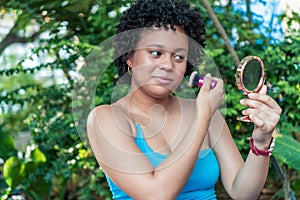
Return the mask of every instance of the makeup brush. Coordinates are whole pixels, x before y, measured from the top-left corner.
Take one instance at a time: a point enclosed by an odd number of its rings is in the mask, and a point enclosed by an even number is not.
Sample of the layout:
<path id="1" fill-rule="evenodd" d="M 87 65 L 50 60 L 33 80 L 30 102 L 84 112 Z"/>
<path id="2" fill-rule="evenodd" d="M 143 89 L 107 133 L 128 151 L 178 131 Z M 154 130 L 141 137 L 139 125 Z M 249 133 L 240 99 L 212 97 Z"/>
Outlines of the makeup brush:
<path id="1" fill-rule="evenodd" d="M 197 71 L 193 71 L 190 77 L 188 84 L 188 86 L 192 87 L 196 87 L 196 86 L 200 88 L 204 83 L 204 78 L 200 76 L 198 72 Z M 212 79 L 211 81 L 210 88 L 211 89 L 213 89 L 216 85 L 217 83 L 218 82 Z"/>

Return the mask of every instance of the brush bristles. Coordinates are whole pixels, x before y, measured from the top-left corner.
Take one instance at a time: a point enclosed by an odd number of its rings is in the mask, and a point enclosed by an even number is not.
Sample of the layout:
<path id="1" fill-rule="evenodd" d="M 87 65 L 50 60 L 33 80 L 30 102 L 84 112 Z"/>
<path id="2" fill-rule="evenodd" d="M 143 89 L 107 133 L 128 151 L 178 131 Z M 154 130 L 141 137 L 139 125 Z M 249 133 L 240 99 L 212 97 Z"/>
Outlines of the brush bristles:
<path id="1" fill-rule="evenodd" d="M 198 86 L 198 81 L 199 83 L 200 76 L 197 71 L 196 71 L 192 72 L 192 73 L 189 80 L 188 85 L 190 87 L 194 87 Z"/>

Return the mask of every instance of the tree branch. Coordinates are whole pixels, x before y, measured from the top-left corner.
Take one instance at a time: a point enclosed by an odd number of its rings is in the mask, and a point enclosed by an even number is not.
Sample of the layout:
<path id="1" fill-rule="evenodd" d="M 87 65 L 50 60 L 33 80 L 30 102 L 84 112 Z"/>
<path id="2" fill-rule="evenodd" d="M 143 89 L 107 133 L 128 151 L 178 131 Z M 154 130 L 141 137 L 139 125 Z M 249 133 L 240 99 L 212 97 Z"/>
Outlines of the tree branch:
<path id="1" fill-rule="evenodd" d="M 41 33 L 41 31 L 39 31 L 35 32 L 32 36 L 28 37 L 20 37 L 17 33 L 17 25 L 18 27 L 17 21 L 13 27 L 12 27 L 10 31 L 0 43 L 0 54 L 10 45 L 14 43 L 26 43 L 34 41 Z"/>
<path id="2" fill-rule="evenodd" d="M 250 24 L 254 23 L 252 21 L 251 6 L 250 0 L 246 0 L 246 10 L 249 24 Z"/>
<path id="3" fill-rule="evenodd" d="M 201 0 L 208 13 L 210 17 L 214 23 L 218 31 L 223 39 L 224 39 L 225 43 L 225 44 L 231 55 L 236 66 L 238 66 L 240 63 L 240 61 L 237 55 L 235 50 L 234 50 L 226 33 L 224 29 L 214 13 L 214 12 L 211 7 L 209 2 L 206 0 Z"/>

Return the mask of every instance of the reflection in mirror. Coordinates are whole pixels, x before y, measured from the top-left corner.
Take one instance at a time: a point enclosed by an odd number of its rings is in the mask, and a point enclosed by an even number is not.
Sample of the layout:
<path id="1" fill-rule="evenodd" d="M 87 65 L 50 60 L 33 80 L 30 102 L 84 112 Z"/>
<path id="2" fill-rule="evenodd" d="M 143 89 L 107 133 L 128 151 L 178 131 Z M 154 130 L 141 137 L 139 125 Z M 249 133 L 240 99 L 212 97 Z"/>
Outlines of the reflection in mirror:
<path id="1" fill-rule="evenodd" d="M 251 91 L 255 90 L 258 85 L 259 87 L 259 83 L 262 75 L 262 69 L 259 62 L 256 60 L 250 60 L 247 65 L 244 69 L 243 78 L 243 82 L 244 86 L 247 90 Z"/>
<path id="2" fill-rule="evenodd" d="M 264 66 L 262 61 L 261 60 L 261 59 L 256 56 L 246 56 L 241 62 L 237 69 L 236 76 L 236 80 L 238 88 L 246 95 L 250 93 L 257 92 L 259 91 L 264 84 L 265 78 Z M 237 117 L 238 120 L 246 122 L 251 122 L 251 121 L 248 116 Z"/>

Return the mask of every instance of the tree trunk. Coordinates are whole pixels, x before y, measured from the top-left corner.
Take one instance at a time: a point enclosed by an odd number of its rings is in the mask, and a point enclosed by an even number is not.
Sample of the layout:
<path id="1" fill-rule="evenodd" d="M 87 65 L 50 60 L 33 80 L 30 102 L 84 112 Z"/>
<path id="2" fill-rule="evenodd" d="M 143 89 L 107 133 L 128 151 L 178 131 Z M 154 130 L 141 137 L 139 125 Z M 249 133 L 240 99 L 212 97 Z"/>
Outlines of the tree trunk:
<path id="1" fill-rule="evenodd" d="M 209 2 L 206 0 L 201 0 L 208 13 L 210 17 L 214 23 L 217 29 L 221 36 L 225 41 L 225 44 L 231 55 L 236 66 L 238 66 L 240 63 L 240 61 L 236 53 L 236 52 L 232 46 L 228 37 L 223 27 L 219 21 L 214 13 L 214 12 L 211 7 Z"/>

